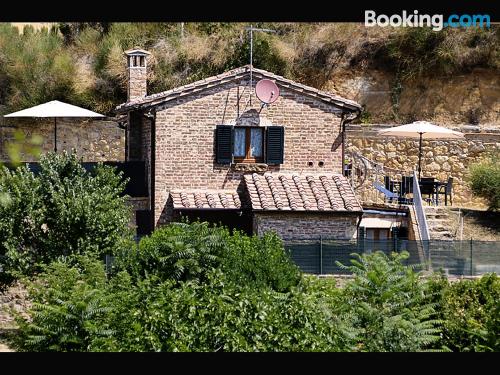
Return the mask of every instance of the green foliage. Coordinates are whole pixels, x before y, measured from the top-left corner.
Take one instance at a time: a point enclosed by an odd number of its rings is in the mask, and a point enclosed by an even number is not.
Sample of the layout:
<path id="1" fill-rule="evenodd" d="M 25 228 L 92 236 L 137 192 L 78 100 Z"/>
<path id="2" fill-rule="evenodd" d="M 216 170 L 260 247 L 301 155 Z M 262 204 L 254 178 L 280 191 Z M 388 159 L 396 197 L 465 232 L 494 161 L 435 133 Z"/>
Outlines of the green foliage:
<path id="1" fill-rule="evenodd" d="M 215 270 L 208 273 L 206 282 L 202 284 L 190 281 L 177 284 L 172 281 L 158 282 L 154 277 L 141 280 L 136 287 L 127 291 L 119 284 L 113 294 L 119 302 L 115 310 L 116 314 L 109 315 L 107 323 L 117 334 L 101 341 L 93 349 L 108 351 L 305 351 L 332 351 L 341 350 L 339 336 L 336 326 L 328 324 L 323 311 L 314 298 L 298 290 L 284 294 L 275 292 L 268 288 L 260 290 L 234 284 L 225 278 L 222 272 Z"/>
<path id="2" fill-rule="evenodd" d="M 499 278 L 493 274 L 478 281 L 449 284 L 446 280 L 436 279 L 426 282 L 411 267 L 403 265 L 409 253 L 393 254 L 390 258 L 379 252 L 358 257 L 348 269 L 356 276 L 342 289 L 336 288 L 334 280 L 299 275 L 297 281 L 280 241 L 273 234 L 260 239 L 237 233 L 230 235 L 226 228 L 209 227 L 206 223 L 182 223 L 159 229 L 140 244 L 138 250 L 117 253 L 115 272 L 106 276 L 103 265 L 95 256 L 69 255 L 47 266 L 35 281 L 29 283 L 32 306 L 28 318 L 18 317 L 20 334 L 17 346 L 20 350 L 49 351 L 349 351 L 498 350 L 499 304 Z M 271 270 L 290 275 L 283 280 L 273 279 Z"/>
<path id="3" fill-rule="evenodd" d="M 111 167 L 99 165 L 92 174 L 86 172 L 75 155 L 49 153 L 40 159 L 40 173 L 36 176 L 26 167 L 20 167 L 10 172 L 5 166 L 0 173 L 0 191 L 9 194 L 9 203 L 0 207 L 0 255 L 5 255 L 4 264 L 5 270 L 13 275 L 17 272 L 27 275 L 35 271 L 39 263 L 47 263 L 59 256 L 73 253 L 92 252 L 100 255 L 113 253 L 117 247 L 121 246 L 128 233 L 129 211 L 121 194 L 124 188 L 124 183 Z"/>
<path id="4" fill-rule="evenodd" d="M 473 193 L 487 200 L 490 210 L 498 210 L 500 207 L 500 158 L 498 154 L 495 154 L 492 158 L 473 165 L 470 168 L 469 183 Z"/>
<path id="5" fill-rule="evenodd" d="M 437 292 L 436 301 L 438 305 L 439 318 L 443 321 L 441 344 L 454 351 L 469 352 L 500 351 L 500 278 L 495 274 L 487 274 L 476 280 L 463 280 L 459 282 L 450 282 L 444 277 L 435 279 L 430 281 L 431 287 Z"/>
<path id="6" fill-rule="evenodd" d="M 68 262 L 56 261 L 45 267 L 44 271 L 36 281 L 27 283 L 32 307 L 28 312 L 31 318 L 30 322 L 18 315 L 16 320 L 19 325 L 20 334 L 16 341 L 17 349 L 23 351 L 87 351 L 92 340 L 111 335 L 112 331 L 104 329 L 100 321 L 109 310 L 104 305 L 106 278 L 102 262 L 83 256 L 76 256 L 76 265 L 72 265 Z"/>
<path id="7" fill-rule="evenodd" d="M 57 30 L 49 30 L 45 28 L 36 32 L 26 27 L 23 34 L 19 34 L 17 29 L 8 24 L 1 24 L 0 29 L 0 76 L 4 77 L 8 87 L 2 87 L 9 109 L 14 110 L 28 107 L 42 103 L 52 99 L 56 99 L 68 101 L 73 97 L 73 78 L 75 74 L 75 67 L 70 52 L 64 48 L 63 38 L 58 34 Z"/>
<path id="8" fill-rule="evenodd" d="M 297 285 L 300 279 L 300 273 L 297 267 L 291 261 L 285 252 L 280 238 L 275 234 L 268 233 L 262 237 L 255 236 L 251 237 L 238 233 L 231 235 L 228 229 L 223 227 L 211 226 L 205 222 L 201 223 L 196 222 L 191 224 L 183 223 L 174 223 L 170 225 L 156 230 L 151 236 L 142 238 L 137 250 L 126 250 L 117 261 L 118 268 L 128 269 L 132 275 L 141 278 L 151 275 L 156 275 L 162 280 L 188 281 L 193 280 L 200 282 L 206 281 L 207 273 L 216 268 L 220 268 L 231 281 L 241 285 L 251 285 L 255 287 L 270 287 L 277 291 L 286 291 L 291 287 Z"/>
<path id="9" fill-rule="evenodd" d="M 272 232 L 267 232 L 262 237 L 254 236 L 247 236 L 237 232 L 230 237 L 223 256 L 221 267 L 223 271 L 232 281 L 238 285 L 246 285 L 255 288 L 269 287 L 278 292 L 284 292 L 288 291 L 293 287 L 299 285 L 301 278 L 300 270 L 291 260 L 283 245 L 282 241 L 279 236 Z"/>
<path id="10" fill-rule="evenodd" d="M 341 306 L 352 321 L 353 328 L 358 330 L 358 343 L 360 351 L 419 351 L 431 348 L 432 344 L 439 340 L 439 320 L 433 318 L 435 314 L 434 307 L 430 300 L 431 296 L 426 285 L 420 279 L 419 273 L 415 272 L 411 266 L 405 266 L 402 262 L 410 256 L 406 251 L 399 254 L 394 253 L 390 258 L 382 252 L 377 252 L 372 254 L 365 255 L 353 254 L 357 259 L 352 260 L 352 265 L 348 267 L 338 264 L 351 271 L 355 275 L 355 279 L 347 284 L 345 288 L 344 302 Z"/>
<path id="11" fill-rule="evenodd" d="M 150 92 L 159 92 L 214 75 L 249 63 L 249 36 L 247 23 L 173 23 L 124 23 L 81 22 L 77 23 L 60 23 L 57 29 L 36 31 L 28 27 L 21 36 L 15 27 L 5 24 L 0 27 L 0 102 L 8 104 L 8 111 L 41 103 L 51 99 L 65 100 L 107 114 L 117 105 L 126 100 L 126 68 L 123 51 L 136 47 L 145 48 L 152 52 L 149 60 L 148 85 Z M 321 88 L 329 81 L 336 70 L 369 67 L 393 72 L 402 80 L 437 74 L 450 75 L 471 70 L 476 67 L 495 69 L 499 68 L 498 27 L 492 24 L 490 28 L 447 28 L 438 32 L 425 28 L 402 28 L 391 30 L 347 23 L 330 24 L 320 23 L 254 23 L 254 27 L 274 29 L 277 33 L 254 32 L 254 66 Z"/>
<path id="12" fill-rule="evenodd" d="M 149 275 L 156 275 L 162 280 L 188 281 L 186 280 L 206 281 L 206 273 L 220 264 L 220 258 L 224 252 L 229 234 L 228 230 L 224 228 L 212 228 L 206 223 L 195 223 L 191 224 L 181 223 L 175 223 L 155 230 L 152 235 L 141 239 L 137 250 L 127 250 L 117 261 L 117 266 L 128 270 L 139 278 L 143 278 Z"/>

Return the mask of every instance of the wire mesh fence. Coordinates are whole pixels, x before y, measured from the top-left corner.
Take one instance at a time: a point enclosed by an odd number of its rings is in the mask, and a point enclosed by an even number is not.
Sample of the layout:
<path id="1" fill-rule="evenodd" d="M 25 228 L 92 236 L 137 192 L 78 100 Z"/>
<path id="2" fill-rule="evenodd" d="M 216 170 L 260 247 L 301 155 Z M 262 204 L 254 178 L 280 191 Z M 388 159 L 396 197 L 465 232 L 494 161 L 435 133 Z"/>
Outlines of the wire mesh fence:
<path id="1" fill-rule="evenodd" d="M 446 274 L 454 276 L 479 276 L 485 273 L 492 272 L 500 273 L 500 241 L 444 241 L 432 240 L 423 242 L 400 239 L 347 241 L 320 238 L 316 241 L 300 242 L 286 242 L 285 246 L 291 258 L 303 272 L 313 274 L 346 274 L 350 272 L 338 266 L 337 261 L 345 265 L 351 265 L 351 261 L 354 257 L 352 253 L 365 254 L 377 251 L 381 251 L 388 255 L 394 252 L 408 251 L 409 257 L 405 260 L 406 265 L 420 265 L 416 268 L 432 271 L 437 271 L 441 270 Z"/>

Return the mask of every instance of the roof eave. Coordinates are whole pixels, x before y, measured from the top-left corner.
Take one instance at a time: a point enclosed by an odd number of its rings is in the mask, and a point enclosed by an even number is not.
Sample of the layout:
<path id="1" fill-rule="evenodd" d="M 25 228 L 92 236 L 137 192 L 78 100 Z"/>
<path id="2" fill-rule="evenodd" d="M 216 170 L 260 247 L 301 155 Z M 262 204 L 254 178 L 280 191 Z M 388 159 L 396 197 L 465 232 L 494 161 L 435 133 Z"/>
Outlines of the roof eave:
<path id="1" fill-rule="evenodd" d="M 234 70 L 232 74 L 226 76 L 220 77 L 222 75 L 207 78 L 205 82 L 199 81 L 199 84 L 193 83 L 169 90 L 163 95 L 160 93 L 151 95 L 150 98 L 146 97 L 141 101 L 136 103 L 132 102 L 124 103 L 115 108 L 115 113 L 120 113 L 155 106 L 182 96 L 188 95 L 194 92 L 201 91 L 226 83 L 233 80 L 242 78 L 249 74 L 249 70 L 244 68 L 239 68 Z M 361 105 L 353 101 L 347 99 L 337 98 L 314 88 L 299 84 L 280 76 L 258 69 L 254 69 L 254 75 L 258 78 L 259 75 L 266 78 L 274 79 L 279 86 L 301 93 L 307 96 L 315 98 L 343 109 L 360 114 L 362 109 Z M 181 89 L 186 86 L 193 86 L 185 89 Z"/>

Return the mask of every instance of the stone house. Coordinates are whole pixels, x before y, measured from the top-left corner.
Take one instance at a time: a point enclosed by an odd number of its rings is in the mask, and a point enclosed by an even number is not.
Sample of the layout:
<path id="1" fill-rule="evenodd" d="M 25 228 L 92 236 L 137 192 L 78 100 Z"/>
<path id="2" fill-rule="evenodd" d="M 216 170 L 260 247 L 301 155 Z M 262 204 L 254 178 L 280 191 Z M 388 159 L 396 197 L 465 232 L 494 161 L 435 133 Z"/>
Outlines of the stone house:
<path id="1" fill-rule="evenodd" d="M 290 80 L 266 71 L 246 66 L 163 92 L 147 95 L 147 51 L 136 49 L 126 51 L 128 78 L 128 101 L 116 107 L 116 114 L 127 117 L 125 157 L 127 161 L 141 160 L 145 162 L 148 196 L 136 200 L 136 208 L 149 220 L 150 228 L 177 220 L 182 216 L 217 222 L 252 233 L 260 234 L 267 230 L 274 230 L 285 240 L 299 240 L 316 239 L 320 235 L 343 239 L 355 238 L 362 212 L 362 208 L 348 182 L 342 174 L 343 146 L 343 131 L 345 124 L 359 116 L 362 108 L 358 103 Z M 280 90 L 280 97 L 271 105 L 263 105 L 254 94 L 255 84 L 262 79 L 273 80 Z"/>

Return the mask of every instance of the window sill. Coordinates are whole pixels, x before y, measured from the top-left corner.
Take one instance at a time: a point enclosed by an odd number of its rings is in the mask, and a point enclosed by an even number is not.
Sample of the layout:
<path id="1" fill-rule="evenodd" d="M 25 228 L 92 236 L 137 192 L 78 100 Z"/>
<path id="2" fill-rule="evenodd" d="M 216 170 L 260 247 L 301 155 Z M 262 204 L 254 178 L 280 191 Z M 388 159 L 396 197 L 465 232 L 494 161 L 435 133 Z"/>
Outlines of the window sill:
<path id="1" fill-rule="evenodd" d="M 237 162 L 232 165 L 232 166 L 235 171 L 248 172 L 264 172 L 268 170 L 268 164 L 262 163 L 253 163 Z"/>

